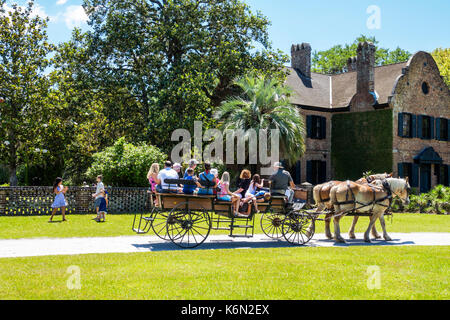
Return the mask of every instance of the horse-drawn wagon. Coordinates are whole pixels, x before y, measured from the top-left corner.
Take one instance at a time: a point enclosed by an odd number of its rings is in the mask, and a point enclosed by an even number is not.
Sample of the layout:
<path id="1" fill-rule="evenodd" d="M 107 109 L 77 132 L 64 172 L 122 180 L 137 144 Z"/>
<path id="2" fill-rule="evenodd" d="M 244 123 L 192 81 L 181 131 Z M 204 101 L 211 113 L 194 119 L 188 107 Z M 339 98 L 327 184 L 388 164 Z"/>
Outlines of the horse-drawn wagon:
<path id="1" fill-rule="evenodd" d="M 261 214 L 258 214 L 253 209 L 248 217 L 235 217 L 231 202 L 221 201 L 214 196 L 202 195 L 189 195 L 174 193 L 149 193 L 151 210 L 148 214 L 135 215 L 132 228 L 137 234 L 145 234 L 152 230 L 160 238 L 171 242 L 182 248 L 194 248 L 204 243 L 212 230 L 219 231 L 228 231 L 229 236 L 235 238 L 239 237 L 250 238 L 254 236 L 256 216 L 260 216 L 260 226 L 265 235 L 273 239 L 283 239 L 294 245 L 303 245 L 309 242 L 315 234 L 315 221 L 324 221 L 329 224 L 330 220 L 334 218 L 335 224 L 335 239 L 342 242 L 343 240 L 339 233 L 339 219 L 346 215 L 370 217 L 370 224 L 365 236 L 366 241 L 376 219 L 380 219 L 386 240 L 389 240 L 385 230 L 383 217 L 393 196 L 398 196 L 403 200 L 408 198 L 409 184 L 403 179 L 404 183 L 398 183 L 397 179 L 391 179 L 392 183 L 384 180 L 381 186 L 368 184 L 368 188 L 373 192 L 368 199 L 362 191 L 354 191 L 353 184 L 348 183 L 347 194 L 351 194 L 351 198 L 346 195 L 345 201 L 340 200 L 333 204 L 342 210 L 335 211 L 326 209 L 322 210 L 308 210 L 300 203 L 287 204 L 285 197 L 271 196 L 269 200 L 257 204 Z M 187 184 L 193 182 L 185 180 L 172 180 L 168 183 L 179 184 Z M 158 206 L 154 205 L 156 197 Z M 324 220 L 319 217 L 325 215 Z M 330 239 L 329 230 L 327 235 Z M 355 184 L 359 188 L 360 184 Z"/>

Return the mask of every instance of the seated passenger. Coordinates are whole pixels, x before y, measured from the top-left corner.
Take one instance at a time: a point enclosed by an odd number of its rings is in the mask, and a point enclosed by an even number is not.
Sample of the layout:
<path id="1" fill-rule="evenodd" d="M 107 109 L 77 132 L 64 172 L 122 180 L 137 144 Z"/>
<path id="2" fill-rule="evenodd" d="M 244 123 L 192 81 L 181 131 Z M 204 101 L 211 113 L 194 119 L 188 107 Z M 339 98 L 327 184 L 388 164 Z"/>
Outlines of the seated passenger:
<path id="1" fill-rule="evenodd" d="M 172 164 L 170 161 L 166 161 L 165 164 L 165 168 L 159 172 L 158 176 L 158 180 L 160 180 L 160 184 L 157 187 L 157 192 L 162 193 L 177 193 L 179 189 L 177 185 L 176 184 L 172 184 L 166 183 L 166 180 L 170 179 L 174 180 L 178 180 L 179 179 L 178 174 L 175 170 L 172 169 Z"/>
<path id="2" fill-rule="evenodd" d="M 199 177 L 199 182 L 201 186 L 201 187 L 198 191 L 198 195 L 214 195 L 213 191 L 217 186 L 217 180 L 211 172 L 211 166 L 208 162 L 204 164 L 205 171 L 200 174 Z"/>
<path id="3" fill-rule="evenodd" d="M 263 191 L 259 191 L 257 190 L 263 188 L 263 186 L 264 178 L 262 181 L 258 174 L 255 174 L 252 180 L 246 193 L 244 198 L 243 203 L 246 203 L 252 200 L 255 207 L 256 212 L 259 213 L 259 211 L 256 200 L 259 198 L 263 198 L 265 193 L 267 192 Z"/>
<path id="4" fill-rule="evenodd" d="M 245 195 L 250 185 L 251 181 L 251 173 L 248 169 L 243 169 L 239 177 L 236 182 L 237 190 L 233 193 L 241 199 L 245 198 Z"/>
<path id="5" fill-rule="evenodd" d="M 293 202 L 294 191 L 288 188 L 289 186 L 293 189 L 296 187 L 291 176 L 289 172 L 284 170 L 284 168 L 280 162 L 276 162 L 274 166 L 275 173 L 268 179 L 271 181 L 271 192 L 272 196 L 285 196 L 288 198 L 288 202 L 291 203 Z"/>
<path id="6" fill-rule="evenodd" d="M 190 168 L 188 168 L 186 172 L 186 176 L 184 180 L 192 181 L 196 183 L 196 185 L 191 185 L 185 184 L 183 187 L 183 192 L 184 194 L 193 195 L 198 186 L 200 189 L 201 187 L 201 186 L 198 182 L 196 177 L 194 177 L 194 169 Z"/>
<path id="7" fill-rule="evenodd" d="M 236 216 L 240 213 L 238 212 L 239 206 L 240 198 L 232 193 L 229 189 L 230 181 L 230 176 L 228 172 L 224 172 L 222 176 L 222 178 L 219 182 L 218 186 L 220 190 L 217 196 L 218 200 L 223 201 L 232 202 L 233 211 Z"/>

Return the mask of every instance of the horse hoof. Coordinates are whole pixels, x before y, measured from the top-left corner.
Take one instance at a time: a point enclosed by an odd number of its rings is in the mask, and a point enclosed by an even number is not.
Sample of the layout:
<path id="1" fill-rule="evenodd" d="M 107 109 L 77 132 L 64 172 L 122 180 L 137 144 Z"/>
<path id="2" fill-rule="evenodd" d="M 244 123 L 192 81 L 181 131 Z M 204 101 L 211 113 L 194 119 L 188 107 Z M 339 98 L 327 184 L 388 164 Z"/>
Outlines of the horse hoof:
<path id="1" fill-rule="evenodd" d="M 336 239 L 335 240 L 336 243 L 346 244 L 346 243 L 345 239 L 341 238 L 338 238 Z"/>
<path id="2" fill-rule="evenodd" d="M 381 236 L 379 235 L 374 235 L 374 238 L 377 239 L 381 239 Z"/>
<path id="3" fill-rule="evenodd" d="M 392 241 L 392 238 L 388 237 L 384 237 L 385 241 Z"/>
<path id="4" fill-rule="evenodd" d="M 369 239 L 368 239 L 363 240 L 367 243 L 371 243 L 373 242 Z"/>
<path id="5" fill-rule="evenodd" d="M 356 239 L 356 236 L 354 234 L 350 234 L 349 237 L 351 239 Z"/>

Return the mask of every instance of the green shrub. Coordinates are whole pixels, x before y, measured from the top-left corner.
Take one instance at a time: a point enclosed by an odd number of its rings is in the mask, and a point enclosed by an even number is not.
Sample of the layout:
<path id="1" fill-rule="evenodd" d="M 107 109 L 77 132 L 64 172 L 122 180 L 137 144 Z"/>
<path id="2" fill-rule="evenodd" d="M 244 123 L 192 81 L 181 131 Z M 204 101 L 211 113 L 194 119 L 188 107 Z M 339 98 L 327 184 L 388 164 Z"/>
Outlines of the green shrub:
<path id="1" fill-rule="evenodd" d="M 103 151 L 93 155 L 93 163 L 86 173 L 87 177 L 93 181 L 95 181 L 96 176 L 102 174 L 104 178 L 104 183 L 108 185 L 126 187 L 133 187 L 148 186 L 147 174 L 152 163 L 159 163 L 162 167 L 162 164 L 168 157 L 156 147 L 150 145 L 142 144 L 136 146 L 126 142 L 124 138 L 120 138 L 112 147 L 108 147 Z"/>
<path id="2" fill-rule="evenodd" d="M 446 187 L 441 185 L 437 185 L 433 190 L 428 193 L 423 193 L 419 195 L 410 194 L 410 203 L 407 207 L 402 205 L 399 200 L 394 200 L 392 207 L 393 212 L 400 212 L 423 213 L 446 214 L 450 214 L 450 187 Z"/>

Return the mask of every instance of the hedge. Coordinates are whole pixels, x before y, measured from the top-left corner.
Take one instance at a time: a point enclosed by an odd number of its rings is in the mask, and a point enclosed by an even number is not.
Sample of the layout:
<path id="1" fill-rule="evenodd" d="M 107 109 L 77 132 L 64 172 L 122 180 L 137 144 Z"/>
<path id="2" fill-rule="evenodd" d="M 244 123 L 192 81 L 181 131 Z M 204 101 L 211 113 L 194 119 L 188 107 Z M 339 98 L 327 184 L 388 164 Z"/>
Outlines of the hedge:
<path id="1" fill-rule="evenodd" d="M 370 171 L 376 173 L 391 172 L 393 165 L 393 114 L 392 109 L 367 112 L 337 114 L 332 117 L 332 146 L 331 153 L 332 161 L 335 171 L 335 179 L 340 180 L 355 180 L 361 178 L 364 172 Z"/>

